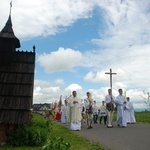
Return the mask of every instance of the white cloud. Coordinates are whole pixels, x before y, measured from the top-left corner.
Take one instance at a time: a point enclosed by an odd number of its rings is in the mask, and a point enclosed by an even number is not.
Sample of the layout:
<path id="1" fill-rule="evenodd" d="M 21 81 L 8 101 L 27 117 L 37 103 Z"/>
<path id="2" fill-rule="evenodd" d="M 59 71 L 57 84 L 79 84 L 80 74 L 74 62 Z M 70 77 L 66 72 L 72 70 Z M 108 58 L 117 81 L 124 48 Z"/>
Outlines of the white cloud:
<path id="1" fill-rule="evenodd" d="M 51 83 L 50 83 L 46 81 L 39 80 L 35 80 L 34 83 L 34 85 L 35 87 L 40 87 L 38 86 L 43 87 L 47 87 L 51 86 Z M 38 89 L 39 89 L 40 88 L 38 88 Z"/>
<path id="2" fill-rule="evenodd" d="M 60 91 L 60 87 L 50 87 L 42 89 L 43 92 L 46 93 L 56 92 L 56 93 Z"/>
<path id="3" fill-rule="evenodd" d="M 63 0 L 59 1 L 49 0 L 19 0 L 15 0 L 17 1 L 13 1 L 12 13 L 12 17 L 14 30 L 18 38 L 29 39 L 38 36 L 43 36 L 52 35 L 57 33 L 61 31 L 63 27 L 69 26 L 79 19 L 91 17 L 91 13 L 94 6 L 94 2 L 87 0 Z M 1 4 L 0 7 L 1 13 L 0 17 L 1 23 L 0 27 L 1 29 L 4 25 L 8 16 L 9 10 L 9 5 L 10 1 L 8 0 L 1 0 Z"/>
<path id="4" fill-rule="evenodd" d="M 84 58 L 83 67 L 89 67 L 94 70 L 86 74 L 84 80 L 92 82 L 102 82 L 107 80 L 104 76 L 102 79 L 103 71 L 107 69 L 111 68 L 118 74 L 113 78 L 115 86 L 120 86 L 126 88 L 134 88 L 134 87 L 143 89 L 149 87 L 149 82 L 148 81 L 150 72 L 149 67 L 150 61 L 149 56 L 150 58 L 150 27 L 149 29 L 150 23 L 150 2 L 146 0 L 140 1 L 140 2 L 136 0 L 132 1 L 127 0 L 121 1 L 117 0 L 111 1 L 100 0 L 102 1 L 96 1 L 100 8 L 104 18 L 106 26 L 104 32 L 99 31 L 100 37 L 99 39 L 92 39 L 91 41 L 96 44 L 100 46 L 100 50 L 93 51 L 83 54 Z"/>
<path id="5" fill-rule="evenodd" d="M 106 95 L 108 94 L 107 91 L 109 87 L 102 87 L 99 89 L 89 89 L 86 91 L 80 86 L 82 85 L 75 84 L 71 84 L 64 90 L 62 90 L 58 87 L 41 87 L 40 85 L 34 89 L 34 103 L 48 103 L 57 101 L 58 102 L 60 95 L 62 95 L 62 99 L 65 99 L 66 95 L 67 97 L 71 95 L 73 90 L 76 90 L 78 95 L 81 99 L 85 99 L 86 97 L 86 92 L 88 91 L 92 93 L 92 97 L 94 101 L 95 99 L 99 107 L 100 106 L 102 101 L 104 100 Z M 147 107 L 145 103 L 144 102 L 143 96 L 145 96 L 143 92 L 141 90 L 137 89 L 127 89 L 126 92 L 126 96 L 129 97 L 130 97 L 130 101 L 133 102 L 134 107 L 135 109 L 139 109 L 143 108 L 147 109 Z M 113 91 L 113 95 L 116 97 L 118 94 L 118 88 L 114 88 Z M 123 89 L 124 91 L 124 88 Z"/>
<path id="6" fill-rule="evenodd" d="M 40 93 L 41 87 L 37 86 L 37 88 L 36 86 L 34 90 L 35 96 L 37 94 L 38 95 Z"/>
<path id="7" fill-rule="evenodd" d="M 93 39 L 93 43 L 94 42 L 102 46 L 114 48 L 120 48 L 137 44 L 144 44 L 150 42 L 149 37 L 150 31 L 149 27 L 150 23 L 149 17 L 150 18 L 149 8 L 150 4 L 147 0 L 140 1 L 140 2 L 136 0 L 132 1 L 128 0 L 123 1 L 115 0 L 111 2 L 109 1 L 102 0 L 101 3 L 98 3 L 99 7 L 103 10 L 103 16 L 105 20 L 107 27 L 105 31 L 104 35 L 101 35 L 102 39 Z"/>
<path id="8" fill-rule="evenodd" d="M 59 87 L 51 87 L 53 86 L 49 87 L 40 87 L 39 85 L 38 89 L 39 87 L 40 89 L 41 90 L 37 91 L 37 88 L 36 86 L 34 89 L 34 103 L 48 103 L 56 101 L 59 99 L 59 95 L 61 95 L 61 92 Z"/>
<path id="9" fill-rule="evenodd" d="M 84 78 L 85 81 L 96 83 L 100 83 L 108 81 L 104 71 L 93 73 L 95 72 L 90 71 L 89 74 L 88 72 Z"/>
<path id="10" fill-rule="evenodd" d="M 84 62 L 83 66 L 86 67 L 94 68 L 94 71 L 90 71 L 85 77 L 84 79 L 89 81 L 92 82 L 102 82 L 102 83 L 106 81 L 106 77 L 104 76 L 104 72 L 108 72 L 111 67 L 113 71 L 117 73 L 117 75 L 113 76 L 114 82 L 121 82 L 129 87 L 134 88 L 132 87 L 144 88 L 148 88 L 150 83 L 146 81 L 149 79 L 150 69 L 149 71 L 150 58 L 149 60 L 150 54 L 149 52 L 150 48 L 150 44 L 145 44 L 147 45 L 136 45 L 131 47 L 125 48 L 123 47 L 124 52 L 121 53 L 122 50 L 118 49 L 106 49 L 106 51 L 96 52 L 91 52 L 90 56 L 87 60 L 83 58 L 85 62 Z"/>
<path id="11" fill-rule="evenodd" d="M 80 85 L 76 84 L 72 84 L 65 88 L 65 91 L 70 91 L 71 92 L 75 90 L 82 90 L 82 87 Z"/>
<path id="12" fill-rule="evenodd" d="M 66 87 L 65 91 L 61 90 L 62 89 L 58 86 L 52 86 L 46 87 L 46 86 L 44 87 L 42 82 L 39 82 L 38 86 L 35 86 L 34 89 L 34 103 L 47 103 L 54 102 L 59 100 L 60 95 L 63 95 L 63 99 L 65 99 L 66 96 L 70 96 L 71 95 L 73 90 L 76 90 L 77 92 L 83 89 L 82 88 L 80 85 L 76 84 L 72 84 L 67 87 Z M 80 92 L 79 93 L 80 95 Z"/>
<path id="13" fill-rule="evenodd" d="M 88 72 L 84 78 L 85 81 L 95 83 L 102 83 L 106 84 L 110 83 L 110 74 L 106 74 L 106 73 L 110 73 L 110 70 L 101 70 L 103 71 L 95 72 L 91 72 L 90 70 L 89 74 Z M 119 87 L 122 88 L 126 87 L 126 86 L 122 84 L 122 83 L 126 84 L 124 82 L 128 79 L 127 75 L 124 71 L 119 68 L 116 72 L 114 72 L 112 69 L 112 73 L 117 73 L 115 74 L 113 74 L 112 77 L 112 83 L 113 83 L 115 87 Z M 122 82 L 121 84 L 120 81 Z"/>
<path id="14" fill-rule="evenodd" d="M 68 71 L 72 69 L 72 68 L 77 66 L 79 65 L 82 58 L 82 53 L 78 51 L 74 51 L 74 50 L 67 48 L 69 49 L 59 48 L 58 51 L 52 52 L 49 54 L 45 54 L 47 53 L 39 55 L 38 60 L 39 64 L 43 67 L 44 67 L 45 71 L 48 73 L 50 73 L 62 71 Z"/>
<path id="15" fill-rule="evenodd" d="M 54 81 L 55 85 L 62 86 L 64 85 L 64 83 L 63 79 L 57 79 Z"/>

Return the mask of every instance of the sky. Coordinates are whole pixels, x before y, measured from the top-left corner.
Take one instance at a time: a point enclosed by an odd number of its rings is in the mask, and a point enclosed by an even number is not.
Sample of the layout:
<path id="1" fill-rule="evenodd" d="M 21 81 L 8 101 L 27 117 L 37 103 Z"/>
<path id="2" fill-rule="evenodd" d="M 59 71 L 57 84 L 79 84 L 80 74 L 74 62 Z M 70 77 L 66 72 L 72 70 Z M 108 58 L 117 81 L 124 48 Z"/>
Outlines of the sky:
<path id="1" fill-rule="evenodd" d="M 73 90 L 76 90 L 78 95 L 81 99 L 85 99 L 88 91 L 92 93 L 93 100 L 97 101 L 98 106 L 107 94 L 107 91 L 110 86 L 109 80 L 110 76 L 105 73 L 110 71 L 110 67 L 113 72 L 118 74 L 113 75 L 113 95 L 118 96 L 118 89 L 122 88 L 133 103 L 135 109 L 148 109 L 143 99 L 147 99 L 147 92 L 150 92 L 150 31 L 150 0 L 66 0 L 12 0 L 12 6 L 11 13 L 13 28 L 16 37 L 20 39 L 21 46 L 22 47 L 16 50 L 31 51 L 34 44 L 36 47 L 36 58 L 35 67 L 34 86 L 33 103 L 46 103 L 55 102 L 59 100 L 60 95 L 62 95 L 63 100 L 71 94 Z M 10 7 L 10 0 L 1 0 L 0 11 L 0 30 L 3 28 L 8 18 Z"/>

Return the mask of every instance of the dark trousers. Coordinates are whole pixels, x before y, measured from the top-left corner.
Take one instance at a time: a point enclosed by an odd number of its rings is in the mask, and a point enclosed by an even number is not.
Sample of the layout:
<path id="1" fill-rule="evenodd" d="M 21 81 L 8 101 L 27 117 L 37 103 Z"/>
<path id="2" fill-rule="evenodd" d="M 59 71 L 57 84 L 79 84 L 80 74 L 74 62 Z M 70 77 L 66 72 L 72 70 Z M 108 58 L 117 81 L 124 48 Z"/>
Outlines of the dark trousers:
<path id="1" fill-rule="evenodd" d="M 98 115 L 99 114 L 93 114 L 93 119 L 94 123 L 97 123 Z"/>
<path id="2" fill-rule="evenodd" d="M 104 120 L 104 123 L 106 126 L 107 116 L 100 116 L 100 125 L 103 117 Z"/>

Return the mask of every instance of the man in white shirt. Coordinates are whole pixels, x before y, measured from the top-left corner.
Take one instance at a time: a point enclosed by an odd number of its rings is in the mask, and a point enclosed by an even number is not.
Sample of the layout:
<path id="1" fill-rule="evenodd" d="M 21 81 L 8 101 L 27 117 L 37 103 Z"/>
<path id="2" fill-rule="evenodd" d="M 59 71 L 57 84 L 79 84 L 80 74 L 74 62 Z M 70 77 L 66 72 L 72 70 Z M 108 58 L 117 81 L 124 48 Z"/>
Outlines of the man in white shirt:
<path id="1" fill-rule="evenodd" d="M 112 94 L 112 90 L 110 89 L 108 89 L 108 95 L 106 95 L 105 100 L 107 112 L 107 126 L 108 128 L 112 128 L 113 126 L 113 121 L 114 107 L 114 102 L 115 98 Z"/>

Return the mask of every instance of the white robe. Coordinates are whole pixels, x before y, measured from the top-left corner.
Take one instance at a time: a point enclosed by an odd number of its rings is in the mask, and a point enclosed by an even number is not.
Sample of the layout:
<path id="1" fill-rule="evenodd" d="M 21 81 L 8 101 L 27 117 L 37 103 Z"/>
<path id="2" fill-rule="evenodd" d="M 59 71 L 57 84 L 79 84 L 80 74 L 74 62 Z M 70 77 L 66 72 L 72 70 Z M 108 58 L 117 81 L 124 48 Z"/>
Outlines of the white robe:
<path id="1" fill-rule="evenodd" d="M 130 111 L 130 104 L 127 100 L 126 104 L 126 108 L 125 112 L 126 116 L 126 122 L 129 123 L 131 122 Z"/>
<path id="2" fill-rule="evenodd" d="M 66 106 L 66 122 L 70 122 L 70 107 L 68 106 Z"/>
<path id="3" fill-rule="evenodd" d="M 134 113 L 134 108 L 132 103 L 130 101 L 130 111 L 131 123 L 135 123 L 136 121 Z"/>
<path id="4" fill-rule="evenodd" d="M 62 109 L 61 122 L 64 123 L 66 123 L 66 105 L 64 105 L 63 104 Z"/>
<path id="5" fill-rule="evenodd" d="M 127 104 L 124 104 L 124 96 L 122 95 L 120 95 L 116 97 L 115 102 L 116 103 L 118 104 L 117 111 L 117 124 L 123 127 L 126 127 L 127 125 L 126 118 L 126 114 L 125 113 L 124 106 Z"/>
<path id="6" fill-rule="evenodd" d="M 126 117 L 127 123 L 135 123 L 136 122 L 134 114 L 134 110 L 133 105 L 130 101 L 127 101 L 127 106 L 128 106 L 125 112 L 126 112 Z"/>
<path id="7" fill-rule="evenodd" d="M 80 107 L 82 107 L 81 102 L 81 100 L 77 97 L 70 97 L 69 99 L 70 113 L 70 129 L 73 130 L 81 130 L 81 122 L 82 118 L 81 111 L 82 108 Z M 78 103 L 73 104 L 73 101 L 78 101 Z"/>

